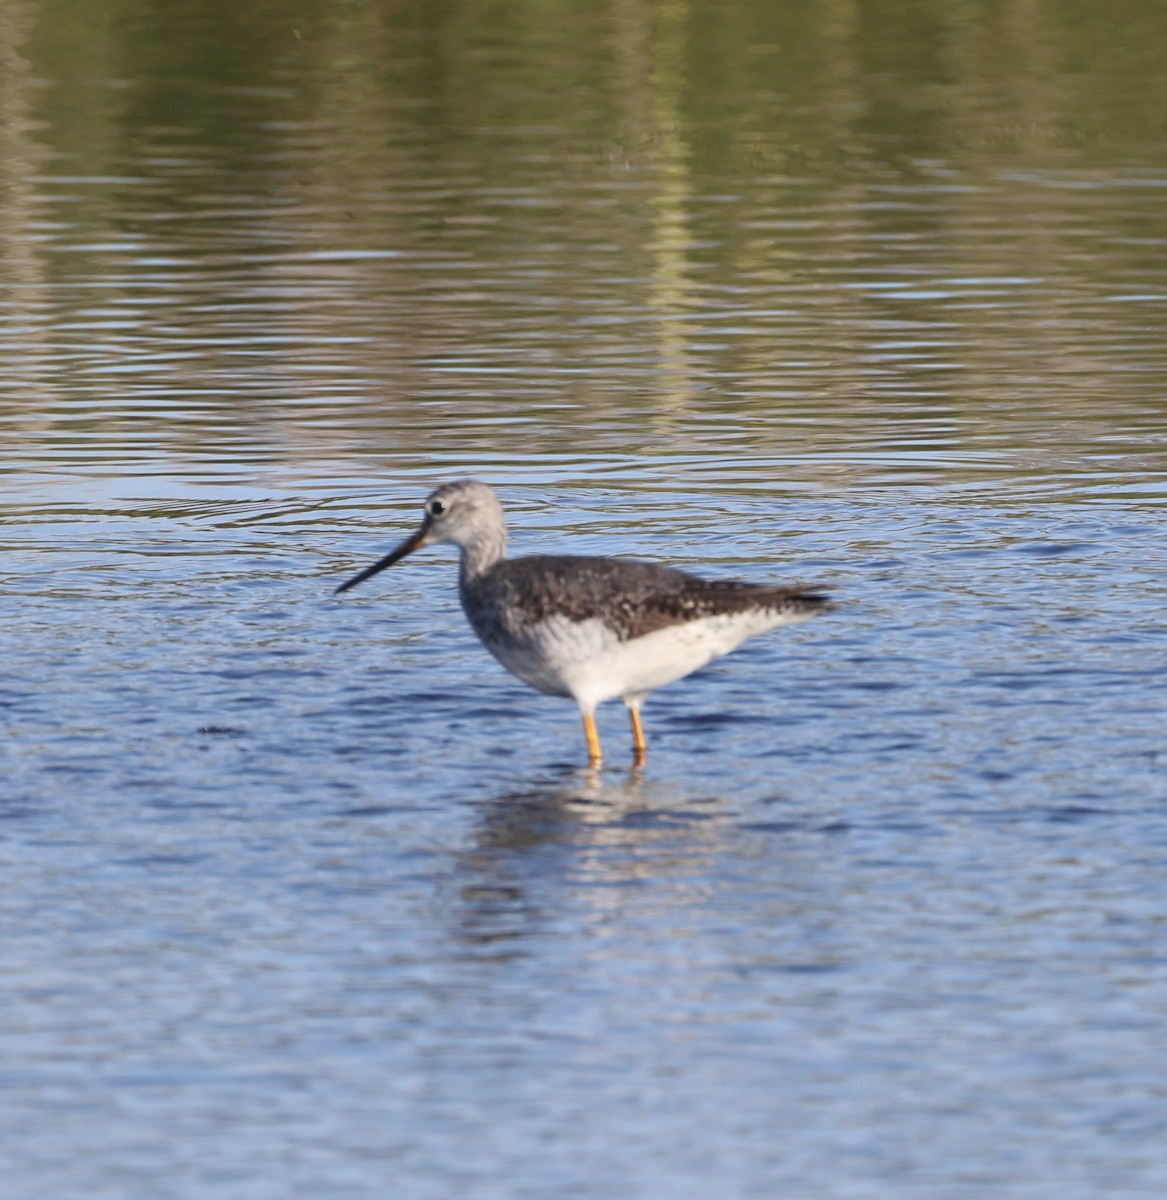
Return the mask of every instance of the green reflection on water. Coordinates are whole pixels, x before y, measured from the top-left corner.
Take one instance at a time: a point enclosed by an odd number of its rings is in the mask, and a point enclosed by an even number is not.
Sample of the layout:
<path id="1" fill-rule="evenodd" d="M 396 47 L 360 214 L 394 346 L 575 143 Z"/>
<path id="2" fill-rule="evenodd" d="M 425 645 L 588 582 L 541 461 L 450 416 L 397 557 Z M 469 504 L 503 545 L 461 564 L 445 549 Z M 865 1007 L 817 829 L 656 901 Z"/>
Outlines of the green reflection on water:
<path id="1" fill-rule="evenodd" d="M 1085 3 L 847 2 L 648 3 L 159 5 L 128 0 L 27 0 L 0 5 L 4 353 L 0 408 L 14 448 L 8 466 L 151 462 L 500 462 L 541 455 L 693 455 L 746 470 L 754 459 L 825 480 L 917 471 L 973 478 L 1007 472 L 1161 474 L 1167 163 L 1167 77 L 1161 68 L 1167 13 L 1157 0 L 1131 0 L 1118 21 Z"/>

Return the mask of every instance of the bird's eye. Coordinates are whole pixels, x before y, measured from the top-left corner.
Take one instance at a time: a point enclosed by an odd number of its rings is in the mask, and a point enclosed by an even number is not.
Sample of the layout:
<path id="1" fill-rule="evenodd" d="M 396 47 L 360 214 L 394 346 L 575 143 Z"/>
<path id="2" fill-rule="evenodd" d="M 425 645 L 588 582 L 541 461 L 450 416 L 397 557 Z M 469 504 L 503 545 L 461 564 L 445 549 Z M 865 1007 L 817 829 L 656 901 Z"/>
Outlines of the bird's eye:
<path id="1" fill-rule="evenodd" d="M 429 506 L 429 511 L 431 516 L 436 518 L 442 516 L 446 510 L 446 506 L 444 502 L 435 499 Z"/>

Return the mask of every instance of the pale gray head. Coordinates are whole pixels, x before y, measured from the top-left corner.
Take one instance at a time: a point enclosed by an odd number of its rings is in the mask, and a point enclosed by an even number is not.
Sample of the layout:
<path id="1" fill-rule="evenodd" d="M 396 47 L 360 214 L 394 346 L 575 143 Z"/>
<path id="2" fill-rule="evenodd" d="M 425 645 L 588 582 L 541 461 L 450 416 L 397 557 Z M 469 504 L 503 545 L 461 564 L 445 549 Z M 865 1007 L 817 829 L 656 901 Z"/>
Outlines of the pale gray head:
<path id="1" fill-rule="evenodd" d="M 462 572 L 468 576 L 477 575 L 505 557 L 507 536 L 504 512 L 493 490 L 477 480 L 460 480 L 437 488 L 426 500 L 422 525 L 413 535 L 383 558 L 338 587 L 336 593 L 342 592 L 364 581 L 423 546 L 435 543 L 453 543 L 462 550 Z"/>
<path id="2" fill-rule="evenodd" d="M 428 528 L 426 543 L 448 542 L 457 545 L 465 552 L 480 546 L 494 546 L 500 543 L 505 554 L 506 522 L 502 507 L 494 491 L 487 485 L 475 480 L 462 480 L 438 487 L 426 500 L 424 528 Z"/>

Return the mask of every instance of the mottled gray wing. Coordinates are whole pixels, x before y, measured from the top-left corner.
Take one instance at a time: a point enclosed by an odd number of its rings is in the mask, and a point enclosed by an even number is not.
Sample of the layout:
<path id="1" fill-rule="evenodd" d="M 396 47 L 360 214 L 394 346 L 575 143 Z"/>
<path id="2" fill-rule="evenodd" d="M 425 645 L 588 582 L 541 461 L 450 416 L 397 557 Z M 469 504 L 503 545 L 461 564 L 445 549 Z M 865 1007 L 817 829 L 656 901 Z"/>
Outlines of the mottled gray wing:
<path id="1" fill-rule="evenodd" d="M 733 581 L 711 581 L 660 565 L 627 559 L 575 556 L 531 556 L 502 562 L 489 573 L 491 588 L 512 612 L 520 613 L 522 622 L 536 623 L 556 614 L 578 622 L 598 618 L 610 626 L 622 640 L 629 640 L 669 626 L 713 615 L 759 609 L 809 615 L 827 608 L 831 601 L 820 591 L 799 587 L 780 587 Z"/>

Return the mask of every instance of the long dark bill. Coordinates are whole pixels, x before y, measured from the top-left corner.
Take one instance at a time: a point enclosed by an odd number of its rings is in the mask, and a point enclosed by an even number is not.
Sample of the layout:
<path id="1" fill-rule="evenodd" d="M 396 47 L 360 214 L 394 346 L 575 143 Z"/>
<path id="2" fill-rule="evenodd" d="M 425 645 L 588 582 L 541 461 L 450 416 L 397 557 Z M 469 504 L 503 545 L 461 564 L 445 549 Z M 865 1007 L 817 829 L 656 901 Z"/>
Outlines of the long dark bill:
<path id="1" fill-rule="evenodd" d="M 426 544 L 429 533 L 429 523 L 426 522 L 410 537 L 387 555 L 337 587 L 333 594 L 340 594 L 361 583 L 402 559 L 415 550 Z"/>

